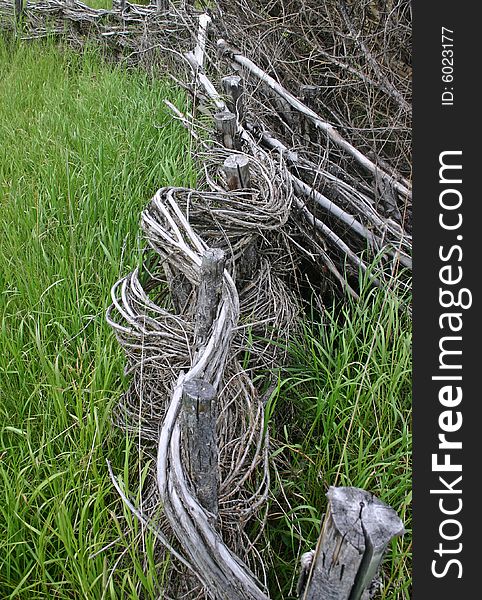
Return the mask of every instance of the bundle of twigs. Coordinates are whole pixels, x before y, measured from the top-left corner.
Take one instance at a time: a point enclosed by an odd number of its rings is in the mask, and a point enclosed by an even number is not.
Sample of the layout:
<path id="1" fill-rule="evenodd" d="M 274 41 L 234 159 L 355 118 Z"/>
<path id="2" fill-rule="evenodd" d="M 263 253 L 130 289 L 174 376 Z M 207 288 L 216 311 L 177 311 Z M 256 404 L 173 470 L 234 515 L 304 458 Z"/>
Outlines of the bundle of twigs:
<path id="1" fill-rule="evenodd" d="M 200 12 L 188 5 L 181 10 L 173 3 L 167 3 L 161 11 L 155 4 L 141 5 L 122 0 L 113 0 L 112 9 L 95 9 L 78 0 L 42 0 L 26 3 L 20 14 L 15 8 L 15 0 L 0 0 L 0 30 L 15 31 L 17 36 L 25 40 L 57 37 L 75 48 L 82 48 L 87 41 L 95 42 L 108 51 L 108 55 L 129 65 L 142 65 L 149 69 L 153 68 L 164 73 L 168 71 L 176 52 L 188 50 L 192 44 L 191 21 Z"/>
<path id="2" fill-rule="evenodd" d="M 268 440 L 264 422 L 264 402 L 249 375 L 249 369 L 276 363 L 276 350 L 268 339 L 281 331 L 287 335 L 296 321 L 297 301 L 273 270 L 267 256 L 276 249 L 275 244 L 264 250 L 259 246 L 260 259 L 256 274 L 249 282 L 238 281 L 239 295 L 235 284 L 238 244 L 238 240 L 262 238 L 262 231 L 277 227 L 286 220 L 285 203 L 279 203 L 276 196 L 257 194 L 257 211 L 251 211 L 249 199 L 244 204 L 236 193 L 206 193 L 180 188 L 165 188 L 158 191 L 142 215 L 141 224 L 150 247 L 141 270 L 137 269 L 116 283 L 112 291 L 112 304 L 106 316 L 128 358 L 127 370 L 133 381 L 116 411 L 119 425 L 141 437 L 147 461 L 157 448 L 157 457 L 142 504 L 142 512 L 134 506 L 116 479 L 116 487 L 130 507 L 155 533 L 166 548 L 174 552 L 176 569 L 187 567 L 196 579 L 171 577 L 171 594 L 189 593 L 192 598 L 203 590 L 210 597 L 265 599 L 264 584 L 259 582 L 253 572 L 263 577 L 264 567 L 253 541 L 246 536 L 245 525 L 261 513 L 269 491 Z M 218 416 L 217 429 L 220 475 L 218 528 L 213 527 L 213 516 L 196 500 L 181 457 L 180 410 L 184 385 L 200 376 L 218 392 Z M 203 252 L 214 242 L 225 250 L 228 258 L 223 277 L 222 293 L 215 321 L 208 338 L 200 348 L 196 347 L 195 322 Z M 165 294 L 175 272 L 189 290 L 181 313 L 173 306 L 173 294 Z M 265 353 L 247 342 L 258 337 Z M 262 535 L 263 521 L 261 517 L 258 535 Z"/>
<path id="3" fill-rule="evenodd" d="M 294 65 L 286 59 L 294 49 L 281 42 L 288 34 L 289 10 L 279 21 L 267 22 L 265 13 L 273 7 L 256 10 L 256 3 L 250 3 L 249 9 L 241 0 L 234 8 L 222 10 L 222 2 L 217 3 L 219 13 L 206 30 L 206 22 L 199 26 L 196 50 L 184 55 L 192 70 L 192 82 L 186 86 L 193 93 L 197 110 L 209 114 L 226 110 L 227 104 L 237 113 L 237 130 L 242 151 L 267 163 L 275 163 L 283 181 L 288 182 L 294 191 L 291 218 L 298 233 L 300 244 L 309 249 L 310 262 L 324 279 L 320 266 L 344 289 L 356 296 L 356 291 L 345 280 L 346 275 L 355 289 L 360 272 L 368 272 L 367 265 L 377 255 L 383 257 L 369 277 L 377 285 L 386 286 L 393 273 L 403 268 L 411 272 L 411 186 L 407 169 L 401 168 L 400 153 L 384 158 L 375 145 L 368 149 L 369 138 L 358 147 L 354 142 L 355 123 L 336 128 L 312 100 L 304 81 L 310 74 L 302 70 L 314 58 L 297 59 Z M 393 88 L 388 85 L 382 87 L 387 98 L 375 109 L 387 111 L 385 117 L 395 135 L 401 134 L 397 143 L 404 144 L 403 153 L 409 164 L 410 148 L 407 130 L 411 113 L 408 99 L 404 103 L 404 126 L 396 123 L 401 112 L 390 112 Z M 220 91 L 220 79 L 234 73 L 242 76 L 245 84 L 241 99 L 228 101 Z M 205 138 L 198 130 L 202 124 L 192 115 L 180 116 L 197 140 Z M 312 20 L 323 11 L 325 27 L 331 4 L 306 12 Z M 371 119 L 372 104 L 367 101 L 364 105 L 364 119 Z M 353 27 L 352 16 L 341 7 L 343 21 Z M 295 19 L 306 19 L 304 7 L 296 6 L 299 10 Z M 236 44 L 217 38 L 224 31 Z M 367 127 L 367 135 L 374 136 L 378 128 Z M 284 87 L 282 74 L 291 87 Z M 404 12 L 401 3 L 393 8 Z M 404 88 L 408 98 L 409 80 Z M 274 39 L 276 48 L 269 46 Z"/>
<path id="4" fill-rule="evenodd" d="M 217 0 L 216 5 L 221 16 L 226 39 L 296 96 L 303 100 L 324 119 L 329 122 L 360 151 L 382 168 L 387 168 L 402 181 L 411 179 L 411 4 L 405 0 L 366 0 L 355 2 L 351 0 L 273 0 L 268 3 L 258 0 Z M 288 105 L 284 112 L 275 97 L 271 95 L 271 103 L 278 114 L 276 127 L 293 140 L 293 146 L 303 147 L 307 145 L 293 125 L 293 115 Z M 314 156 L 320 154 L 312 144 L 307 150 Z"/>

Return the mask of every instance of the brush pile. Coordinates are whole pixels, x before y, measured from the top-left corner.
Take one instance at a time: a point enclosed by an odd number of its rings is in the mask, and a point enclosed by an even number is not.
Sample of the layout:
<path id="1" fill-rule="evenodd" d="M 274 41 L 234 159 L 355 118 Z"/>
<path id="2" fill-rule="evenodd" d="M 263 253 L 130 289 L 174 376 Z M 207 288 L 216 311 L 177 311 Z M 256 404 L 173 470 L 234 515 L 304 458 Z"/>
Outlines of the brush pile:
<path id="1" fill-rule="evenodd" d="M 132 378 L 131 387 L 118 406 L 116 423 L 122 428 L 142 437 L 143 461 L 152 461 L 142 494 L 142 511 L 134 506 L 112 473 L 114 483 L 125 502 L 175 557 L 166 597 L 215 597 L 266 600 L 265 573 L 255 542 L 246 535 L 246 526 L 252 531 L 253 520 L 257 520 L 257 537 L 262 535 L 264 524 L 261 516 L 269 491 L 268 438 L 264 421 L 264 402 L 250 376 L 255 370 L 280 361 L 279 350 L 269 341 L 279 334 L 289 336 L 299 311 L 294 293 L 287 288 L 269 260 L 273 253 L 282 251 L 284 236 L 278 233 L 279 244 L 263 248 L 263 232 L 280 228 L 287 219 L 289 198 L 269 194 L 270 187 L 243 199 L 242 194 L 205 193 L 179 188 L 164 188 L 158 191 L 142 215 L 141 225 L 150 248 L 143 265 L 116 283 L 112 291 L 113 302 L 106 316 L 128 358 L 127 372 Z M 186 473 L 187 456 L 183 457 L 182 420 L 183 395 L 190 385 L 196 387 L 200 381 L 215 394 L 217 400 L 208 407 L 216 412 L 218 498 L 209 509 L 202 505 L 193 490 L 193 476 Z M 200 335 L 199 308 L 204 256 L 211 247 L 227 257 L 222 274 L 214 321 L 204 335 Z M 243 249 L 255 243 L 259 264 L 254 276 L 243 282 L 236 267 Z M 263 184 L 254 173 L 253 182 Z"/>

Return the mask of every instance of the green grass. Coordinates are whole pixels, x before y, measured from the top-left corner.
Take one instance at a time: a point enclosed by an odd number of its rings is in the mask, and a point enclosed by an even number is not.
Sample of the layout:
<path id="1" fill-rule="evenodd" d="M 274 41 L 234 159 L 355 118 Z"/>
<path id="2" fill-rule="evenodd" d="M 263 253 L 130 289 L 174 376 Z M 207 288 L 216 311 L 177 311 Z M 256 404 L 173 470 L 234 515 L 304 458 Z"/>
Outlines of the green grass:
<path id="1" fill-rule="evenodd" d="M 187 135 L 164 110 L 163 97 L 183 108 L 184 99 L 165 84 L 149 81 L 146 75 L 105 66 L 94 52 L 87 50 L 82 56 L 58 51 L 51 44 L 11 47 L 0 41 L 0 430 L 0 598 L 93 598 L 138 598 L 142 588 L 147 598 L 154 597 L 154 568 L 148 575 L 136 555 L 136 534 L 126 540 L 123 524 L 113 514 L 123 514 L 107 474 L 106 456 L 123 467 L 125 441 L 113 431 L 108 415 L 122 388 L 123 356 L 104 318 L 111 285 L 132 267 L 138 256 L 139 213 L 159 186 L 170 184 L 193 184 L 194 174 L 189 158 Z"/>
<path id="2" fill-rule="evenodd" d="M 293 557 L 314 547 L 319 533 L 321 516 L 326 507 L 325 493 L 331 485 L 355 486 L 370 491 L 397 511 L 406 529 L 405 537 L 394 540 L 384 563 L 384 591 L 382 597 L 387 599 L 408 600 L 410 596 L 411 572 L 411 517 L 411 323 L 406 311 L 407 293 L 397 299 L 385 291 L 365 286 L 360 302 L 348 301 L 341 306 L 327 307 L 320 322 L 308 322 L 301 337 L 290 348 L 291 366 L 281 370 L 278 389 L 268 406 L 274 438 L 281 441 L 275 452 L 283 462 L 277 477 L 283 482 L 284 493 L 275 489 L 278 502 L 273 504 L 267 531 L 277 567 L 275 573 L 285 599 L 293 597 Z"/>
<path id="3" fill-rule="evenodd" d="M 124 357 L 104 319 L 111 285 L 135 265 L 140 256 L 139 213 L 161 185 L 194 185 L 195 174 L 189 158 L 188 135 L 168 116 L 162 101 L 167 97 L 182 109 L 186 100 L 165 83 L 152 81 L 143 73 L 106 66 L 92 49 L 80 55 L 56 49 L 51 43 L 13 46 L 0 41 L 0 418 L 0 599 L 122 599 L 155 598 L 164 573 L 154 566 L 152 538 L 140 541 L 140 525 L 121 505 L 108 477 L 105 459 L 110 458 L 126 482 L 138 467 L 128 462 L 128 441 L 110 425 L 110 412 L 126 383 L 122 377 Z M 275 565 L 271 571 L 273 592 L 279 584 L 285 600 L 292 598 L 298 555 L 315 544 L 328 485 L 355 485 L 371 491 L 396 509 L 407 527 L 407 535 L 393 543 L 384 566 L 387 599 L 408 600 L 410 580 L 410 324 L 389 294 L 365 290 L 362 300 L 327 309 L 321 324 L 307 323 L 303 335 L 290 346 L 291 364 L 280 372 L 279 391 L 267 408 L 281 465 L 273 483 L 273 501 L 268 525 L 269 551 Z"/>

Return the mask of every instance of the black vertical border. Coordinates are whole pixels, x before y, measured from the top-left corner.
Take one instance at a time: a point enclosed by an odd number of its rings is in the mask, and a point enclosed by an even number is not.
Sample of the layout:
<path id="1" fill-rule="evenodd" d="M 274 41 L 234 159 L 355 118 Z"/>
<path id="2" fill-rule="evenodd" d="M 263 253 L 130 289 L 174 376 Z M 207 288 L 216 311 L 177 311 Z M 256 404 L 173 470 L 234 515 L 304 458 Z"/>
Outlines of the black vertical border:
<path id="1" fill-rule="evenodd" d="M 482 277 L 482 108 L 482 96 L 478 90 L 482 81 L 482 7 L 480 2 L 412 1 L 413 23 L 413 222 L 414 245 L 413 314 L 413 423 L 414 427 L 413 512 L 413 600 L 445 600 L 477 598 L 480 594 L 479 541 L 482 531 L 478 508 L 479 487 L 482 480 L 482 421 L 477 407 L 482 401 L 482 351 L 479 346 L 482 335 L 479 281 Z M 431 379 L 439 373 L 439 340 L 445 334 L 440 327 L 439 289 L 440 246 L 447 250 L 456 243 L 462 247 L 463 257 L 458 261 L 459 251 L 454 251 L 452 264 L 463 268 L 463 279 L 458 288 L 465 287 L 471 291 L 473 303 L 470 308 L 461 310 L 463 321 L 462 334 L 462 383 L 463 401 L 454 411 L 462 411 L 463 423 L 461 429 L 446 438 L 462 441 L 462 449 L 451 452 L 451 462 L 462 464 L 462 482 L 453 487 L 461 490 L 461 494 L 432 495 L 429 491 L 443 488 L 438 476 L 450 483 L 456 479 L 456 473 L 433 473 L 432 454 L 438 452 L 439 416 L 445 409 L 439 402 L 438 393 L 443 383 Z M 454 150 L 462 150 L 462 183 L 458 188 L 463 194 L 461 229 L 454 232 L 444 231 L 439 224 L 439 195 L 443 189 L 439 181 L 439 153 Z M 445 508 L 456 508 L 460 497 L 464 505 L 460 513 L 452 517 L 461 521 L 462 536 L 451 541 L 444 540 L 440 533 L 441 523 L 452 516 L 441 514 L 439 503 L 441 497 L 446 498 Z M 449 83 L 442 81 L 442 26 L 454 31 L 454 81 Z M 453 106 L 442 106 L 441 95 L 445 88 L 453 88 L 454 98 Z M 447 523 L 441 530 L 449 536 L 458 534 L 458 525 Z M 434 577 L 432 567 L 444 576 Z"/>

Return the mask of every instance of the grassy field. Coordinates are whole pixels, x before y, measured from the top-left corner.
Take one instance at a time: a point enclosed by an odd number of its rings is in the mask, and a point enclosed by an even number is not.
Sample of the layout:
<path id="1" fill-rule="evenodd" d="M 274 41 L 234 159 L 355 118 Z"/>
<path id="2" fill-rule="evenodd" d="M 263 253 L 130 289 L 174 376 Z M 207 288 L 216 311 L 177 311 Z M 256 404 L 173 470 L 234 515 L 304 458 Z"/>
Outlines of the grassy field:
<path id="1" fill-rule="evenodd" d="M 153 565 L 153 541 L 147 535 L 141 545 L 146 562 L 140 559 L 139 525 L 122 509 L 108 477 L 106 458 L 129 473 L 125 439 L 110 426 L 110 410 L 124 387 L 122 353 L 104 319 L 111 285 L 139 260 L 138 214 L 158 187 L 165 185 L 192 185 L 195 180 L 186 133 L 169 118 L 161 99 L 168 98 L 181 108 L 186 100 L 169 85 L 151 81 L 143 74 L 105 66 L 91 49 L 81 56 L 59 51 L 49 43 L 15 47 L 0 41 L 0 586 L 0 599 L 122 599 L 155 598 L 164 573 Z M 327 485 L 357 485 L 375 493 L 397 510 L 408 528 L 406 537 L 393 543 L 385 564 L 386 599 L 408 600 L 410 580 L 410 324 L 390 295 L 367 290 L 361 303 L 329 307 L 321 324 L 307 323 L 304 335 L 291 345 L 291 365 L 280 373 L 280 393 L 270 402 L 269 411 L 280 461 L 268 531 L 273 568 L 273 591 L 279 583 L 285 600 L 292 597 L 296 557 L 315 543 Z M 126 520 L 133 534 L 126 536 Z M 279 493 L 281 480 L 287 494 Z"/>
<path id="2" fill-rule="evenodd" d="M 0 290 L 0 584 L 0 598 L 137 598 L 139 574 L 145 572 L 135 555 L 136 541 L 125 539 L 113 511 L 119 507 L 105 468 L 107 454 L 120 466 L 125 442 L 113 433 L 108 414 L 122 387 L 123 356 L 104 319 L 111 285 L 132 267 L 138 256 L 139 213 L 157 188 L 167 184 L 193 184 L 194 175 L 189 158 L 187 134 L 166 114 L 162 100 L 168 98 L 182 108 L 183 98 L 162 84 L 149 82 L 145 75 L 104 67 L 92 51 L 80 56 L 58 53 L 51 45 L 10 48 L 0 42 Z M 142 586 L 148 595 L 153 588 L 150 574 Z"/>
<path id="3" fill-rule="evenodd" d="M 283 482 L 283 494 L 278 490 L 279 505 L 276 519 L 271 520 L 268 529 L 272 552 L 276 557 L 276 572 L 285 599 L 291 596 L 294 585 L 292 557 L 314 547 L 320 530 L 320 508 L 326 505 L 324 495 L 330 485 L 355 486 L 369 491 L 397 510 L 406 528 L 405 537 L 394 539 L 384 563 L 384 588 L 381 597 L 392 600 L 410 599 L 411 571 L 410 516 L 411 490 L 411 325 L 399 298 L 409 299 L 403 294 L 397 294 L 399 299 L 366 285 L 360 301 L 347 300 L 342 307 L 334 305 L 327 307 L 322 320 L 307 321 L 303 336 L 291 345 L 290 354 L 291 364 L 280 373 L 279 394 L 274 397 L 268 410 L 272 415 L 272 435 L 281 444 L 278 450 L 284 466 L 280 468 L 279 480 Z"/>

